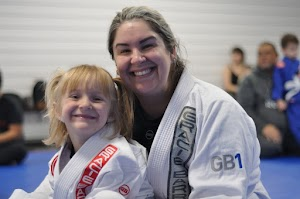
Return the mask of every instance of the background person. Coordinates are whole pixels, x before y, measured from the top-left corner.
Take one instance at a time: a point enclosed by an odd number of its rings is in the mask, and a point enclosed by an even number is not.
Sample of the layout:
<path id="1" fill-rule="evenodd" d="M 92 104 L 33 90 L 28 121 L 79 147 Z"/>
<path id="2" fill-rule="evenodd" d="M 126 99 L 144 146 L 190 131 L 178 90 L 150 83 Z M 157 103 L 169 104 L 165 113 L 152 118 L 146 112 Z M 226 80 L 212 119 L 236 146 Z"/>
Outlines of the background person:
<path id="1" fill-rule="evenodd" d="M 33 104 L 33 110 L 40 111 L 44 111 L 46 107 L 46 103 L 44 98 L 45 94 L 45 92 L 46 82 L 42 80 L 37 80 L 34 85 L 32 94 Z"/>
<path id="2" fill-rule="evenodd" d="M 282 111 L 286 111 L 287 116 L 292 135 L 297 142 L 298 147 L 300 151 L 300 63 L 298 58 L 297 60 L 298 52 L 298 47 L 299 43 L 298 39 L 296 35 L 290 34 L 285 34 L 281 40 L 281 44 L 282 50 L 284 57 L 281 61 L 277 63 L 275 69 L 274 68 L 273 81 L 272 98 L 275 100 L 279 110 Z"/>
<path id="3" fill-rule="evenodd" d="M 0 165 L 18 164 L 22 162 L 26 156 L 27 152 L 24 139 L 22 130 L 23 122 L 23 114 L 22 105 L 18 103 L 17 99 L 11 98 L 14 96 L 4 95 L 2 92 L 2 74 L 0 70 Z"/>
<path id="4" fill-rule="evenodd" d="M 223 80 L 224 90 L 228 93 L 235 98 L 236 98 L 236 94 L 240 83 L 244 78 L 247 75 L 251 72 L 251 68 L 245 64 L 245 57 L 244 52 L 241 48 L 237 47 L 234 47 L 231 51 L 231 62 L 224 67 L 223 74 Z"/>
<path id="5" fill-rule="evenodd" d="M 238 91 L 237 100 L 251 117 L 255 121 L 259 141 L 261 146 L 261 157 L 272 157 L 282 155 L 285 149 L 285 143 L 288 142 L 285 138 L 289 137 L 289 132 L 286 115 L 277 108 L 276 103 L 271 97 L 272 91 L 272 77 L 274 68 L 277 61 L 277 52 L 273 44 L 268 42 L 262 42 L 258 48 L 257 67 L 251 74 L 244 79 Z"/>

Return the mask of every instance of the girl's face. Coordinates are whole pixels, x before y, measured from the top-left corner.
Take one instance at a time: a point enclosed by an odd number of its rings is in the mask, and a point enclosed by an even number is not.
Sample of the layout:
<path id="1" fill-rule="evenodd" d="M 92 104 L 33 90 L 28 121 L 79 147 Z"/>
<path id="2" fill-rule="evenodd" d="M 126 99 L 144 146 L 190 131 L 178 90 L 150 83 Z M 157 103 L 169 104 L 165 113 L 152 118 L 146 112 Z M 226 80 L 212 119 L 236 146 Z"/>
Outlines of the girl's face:
<path id="1" fill-rule="evenodd" d="M 76 139 L 80 142 L 83 143 L 90 137 L 104 126 L 110 118 L 110 100 L 98 89 L 84 89 L 83 87 L 79 87 L 78 89 L 65 93 L 62 98 L 61 105 L 61 111 L 58 115 L 59 119 L 65 124 L 68 132 L 71 138 Z"/>
<path id="2" fill-rule="evenodd" d="M 168 81 L 169 74 L 172 60 L 175 57 L 166 48 L 162 39 L 156 32 L 154 32 L 146 22 L 140 19 L 135 19 L 133 20 L 124 22 L 118 29 L 113 44 L 113 52 L 115 61 L 119 75 L 126 85 L 129 88 L 138 96 L 143 96 L 147 95 L 151 96 L 163 93 L 171 86 Z"/>

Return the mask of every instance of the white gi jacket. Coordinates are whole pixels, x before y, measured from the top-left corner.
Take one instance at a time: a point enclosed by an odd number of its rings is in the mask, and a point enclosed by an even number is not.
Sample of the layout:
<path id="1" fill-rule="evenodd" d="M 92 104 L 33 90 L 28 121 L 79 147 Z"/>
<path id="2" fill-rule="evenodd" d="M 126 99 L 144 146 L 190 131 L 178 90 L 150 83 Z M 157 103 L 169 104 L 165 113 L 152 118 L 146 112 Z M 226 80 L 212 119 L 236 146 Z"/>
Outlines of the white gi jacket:
<path id="1" fill-rule="evenodd" d="M 45 198 L 64 199 L 80 199 L 84 198 L 89 199 L 93 198 L 108 199 L 141 198 L 139 199 L 153 198 L 153 191 L 146 177 L 146 149 L 133 140 L 130 145 L 123 136 L 112 139 L 107 138 L 111 134 L 112 128 L 106 126 L 90 138 L 85 143 L 74 155 L 70 160 L 70 150 L 67 143 L 53 156 L 49 163 L 49 170 L 48 174 L 43 181 L 35 191 L 31 193 L 27 193 L 19 189 L 12 194 L 11 199 L 32 198 L 41 199 Z"/>
<path id="2" fill-rule="evenodd" d="M 270 198 L 260 180 L 260 146 L 257 137 L 254 122 L 234 99 L 221 89 L 217 87 L 197 79 L 190 75 L 186 69 L 185 69 L 159 126 L 152 145 L 148 160 L 148 166 L 147 170 L 150 183 L 153 187 L 156 199 L 172 198 L 181 199 L 218 198 L 222 199 L 227 198 Z"/>

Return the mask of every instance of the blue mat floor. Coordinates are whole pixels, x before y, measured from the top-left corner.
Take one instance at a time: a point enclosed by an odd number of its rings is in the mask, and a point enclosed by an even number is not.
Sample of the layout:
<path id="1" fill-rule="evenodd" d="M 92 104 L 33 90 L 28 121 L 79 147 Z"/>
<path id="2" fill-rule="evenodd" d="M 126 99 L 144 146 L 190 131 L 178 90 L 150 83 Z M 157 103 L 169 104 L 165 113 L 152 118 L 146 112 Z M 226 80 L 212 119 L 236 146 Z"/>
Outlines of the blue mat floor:
<path id="1" fill-rule="evenodd" d="M 269 193 L 272 199 L 300 199 L 300 185 L 299 181 L 300 177 L 300 157 L 280 157 L 282 158 L 268 159 L 261 159 L 261 169 L 262 173 L 261 178 L 263 183 L 265 187 Z"/>
<path id="2" fill-rule="evenodd" d="M 48 163 L 51 158 L 55 154 L 56 150 L 53 149 L 49 150 L 43 150 L 31 151 L 28 155 L 26 159 L 23 163 L 19 165 L 9 166 L 0 166 L 0 199 L 7 199 L 12 193 L 14 189 L 19 188 L 24 190 L 28 192 L 32 192 L 41 182 L 44 178 L 48 172 Z"/>
<path id="3" fill-rule="evenodd" d="M 14 166 L 0 166 L 0 199 L 6 199 L 10 196 L 14 189 L 19 188 L 23 189 L 28 192 L 32 192 L 40 183 L 48 172 L 48 162 L 57 150 L 51 149 L 49 150 L 45 150 L 31 151 L 23 164 Z M 262 181 L 272 199 L 300 199 L 300 188 L 299 184 L 300 174 L 300 158 L 292 157 L 281 157 L 283 158 L 267 159 L 261 159 Z"/>

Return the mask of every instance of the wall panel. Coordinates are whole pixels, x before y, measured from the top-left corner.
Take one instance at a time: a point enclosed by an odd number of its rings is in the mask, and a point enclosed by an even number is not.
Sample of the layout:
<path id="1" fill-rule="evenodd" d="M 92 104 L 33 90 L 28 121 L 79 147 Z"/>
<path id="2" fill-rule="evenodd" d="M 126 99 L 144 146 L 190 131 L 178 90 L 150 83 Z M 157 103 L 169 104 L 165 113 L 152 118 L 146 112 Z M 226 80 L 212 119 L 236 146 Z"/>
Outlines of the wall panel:
<path id="1" fill-rule="evenodd" d="M 259 43 L 266 40 L 274 43 L 279 48 L 280 36 L 286 32 L 292 32 L 300 36 L 300 1 L 294 0 L 283 1 L 279 0 L 268 0 L 262 1 L 258 0 L 248 1 L 229 0 L 225 1 L 221 0 L 188 0 L 184 1 L 170 0 L 143 0 L 116 0 L 106 1 L 90 0 L 86 1 L 76 0 L 42 0 L 0 0 L 0 67 L 3 72 L 4 79 L 3 90 L 16 92 L 24 97 L 31 95 L 33 84 L 36 79 L 47 79 L 52 72 L 58 67 L 68 68 L 74 65 L 85 63 L 102 65 L 115 76 L 115 67 L 106 49 L 107 32 L 110 22 L 117 11 L 125 6 L 136 5 L 147 5 L 158 9 L 165 17 L 171 26 L 183 47 L 183 54 L 189 61 L 189 67 L 193 74 L 199 78 L 221 87 L 222 85 L 221 73 L 223 66 L 228 62 L 230 48 L 235 45 L 239 45 L 244 48 L 248 64 L 255 65 L 257 47 Z"/>

